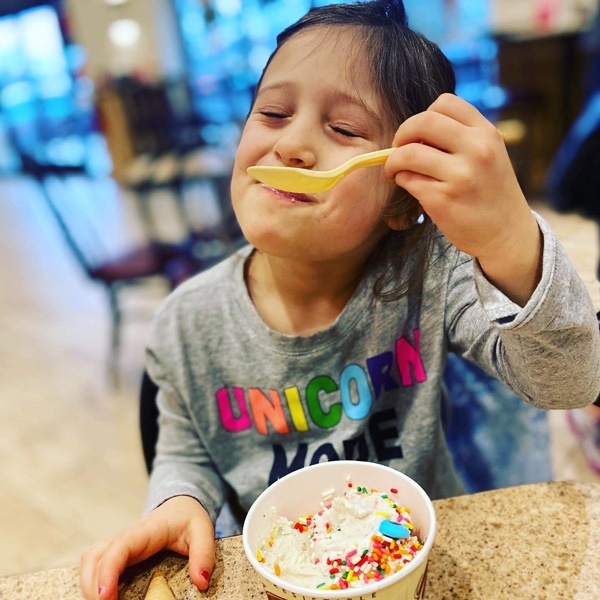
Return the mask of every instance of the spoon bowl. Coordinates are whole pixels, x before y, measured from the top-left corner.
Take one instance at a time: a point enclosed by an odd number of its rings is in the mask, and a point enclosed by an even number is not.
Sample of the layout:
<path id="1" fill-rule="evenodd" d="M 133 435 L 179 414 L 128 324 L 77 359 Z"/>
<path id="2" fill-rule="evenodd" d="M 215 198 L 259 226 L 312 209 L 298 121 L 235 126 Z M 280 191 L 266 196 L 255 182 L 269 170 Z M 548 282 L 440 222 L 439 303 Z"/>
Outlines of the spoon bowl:
<path id="1" fill-rule="evenodd" d="M 307 193 L 315 193 L 327 191 L 336 185 L 347 175 L 358 168 L 383 164 L 394 148 L 386 149 L 359 155 L 350 159 L 338 167 L 327 171 L 315 171 L 303 168 L 268 166 L 252 166 L 247 169 L 247 173 L 255 179 L 273 188 L 288 192 Z"/>

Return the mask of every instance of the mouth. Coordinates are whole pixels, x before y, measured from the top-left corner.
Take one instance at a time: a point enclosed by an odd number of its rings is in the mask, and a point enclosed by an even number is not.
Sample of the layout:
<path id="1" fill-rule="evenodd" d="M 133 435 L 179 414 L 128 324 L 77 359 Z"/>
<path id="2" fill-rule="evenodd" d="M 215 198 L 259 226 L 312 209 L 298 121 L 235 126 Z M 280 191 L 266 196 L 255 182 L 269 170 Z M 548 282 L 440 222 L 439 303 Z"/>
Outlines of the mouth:
<path id="1" fill-rule="evenodd" d="M 289 192 L 283 191 L 266 185 L 261 183 L 260 185 L 267 190 L 274 194 L 283 198 L 289 199 L 292 202 L 311 203 L 315 201 L 314 197 L 306 194 Z"/>

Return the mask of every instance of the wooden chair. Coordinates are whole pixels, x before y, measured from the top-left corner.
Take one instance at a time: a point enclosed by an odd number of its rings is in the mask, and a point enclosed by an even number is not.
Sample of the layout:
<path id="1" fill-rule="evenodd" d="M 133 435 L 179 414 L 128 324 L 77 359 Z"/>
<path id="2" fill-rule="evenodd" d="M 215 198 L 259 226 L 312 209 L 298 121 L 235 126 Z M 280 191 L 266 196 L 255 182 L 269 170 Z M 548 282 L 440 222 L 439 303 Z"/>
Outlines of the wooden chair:
<path id="1" fill-rule="evenodd" d="M 159 277 L 167 281 L 170 290 L 206 266 L 177 245 L 149 240 L 134 244 L 126 244 L 114 230 L 115 219 L 107 219 L 106 208 L 109 199 L 100 197 L 100 181 L 88 175 L 84 167 L 77 165 L 45 164 L 28 155 L 21 153 L 22 173 L 31 177 L 38 183 L 41 193 L 63 236 L 67 246 L 87 277 L 102 286 L 106 292 L 111 318 L 111 337 L 109 361 L 109 370 L 113 380 L 117 373 L 121 340 L 122 309 L 121 294 L 125 289 L 139 286 Z"/>
<path id="2" fill-rule="evenodd" d="M 149 376 L 146 370 L 144 370 L 141 383 L 140 392 L 139 417 L 139 422 L 141 442 L 147 473 L 150 474 L 152 470 L 152 466 L 156 451 L 156 445 L 158 438 L 158 423 L 159 413 L 156 401 L 156 397 L 158 393 L 158 387 Z"/>

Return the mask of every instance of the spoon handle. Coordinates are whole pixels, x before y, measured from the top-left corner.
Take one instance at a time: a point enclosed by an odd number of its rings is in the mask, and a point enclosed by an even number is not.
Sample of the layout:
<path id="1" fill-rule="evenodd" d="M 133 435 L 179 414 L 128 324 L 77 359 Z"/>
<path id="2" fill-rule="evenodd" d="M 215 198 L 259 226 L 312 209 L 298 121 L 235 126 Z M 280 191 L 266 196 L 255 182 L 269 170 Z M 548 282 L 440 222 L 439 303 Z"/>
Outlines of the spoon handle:
<path id="1" fill-rule="evenodd" d="M 361 155 L 356 158 L 355 166 L 360 167 L 380 164 L 384 162 L 388 157 L 396 148 L 389 148 Z"/>

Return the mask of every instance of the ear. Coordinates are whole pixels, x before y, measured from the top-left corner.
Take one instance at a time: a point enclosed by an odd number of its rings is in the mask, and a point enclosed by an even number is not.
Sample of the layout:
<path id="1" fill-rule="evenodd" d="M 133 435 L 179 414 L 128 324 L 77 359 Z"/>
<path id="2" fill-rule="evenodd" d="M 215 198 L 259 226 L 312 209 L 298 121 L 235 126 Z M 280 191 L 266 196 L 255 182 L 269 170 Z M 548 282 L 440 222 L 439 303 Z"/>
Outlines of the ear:
<path id="1" fill-rule="evenodd" d="M 385 220 L 386 225 L 391 229 L 395 231 L 401 231 L 408 228 L 405 218 L 397 216 L 399 217 L 395 217 L 389 218 Z"/>
<path id="2" fill-rule="evenodd" d="M 415 216 L 409 215 L 397 216 L 386 218 L 385 221 L 386 225 L 391 229 L 395 231 L 402 231 L 408 229 L 412 227 L 418 223 L 422 222 L 423 215 L 423 211 L 419 211 Z"/>
<path id="3" fill-rule="evenodd" d="M 387 201 L 383 215 L 383 219 L 386 224 L 391 230 L 398 231 L 406 230 L 412 227 L 417 223 L 422 221 L 423 215 L 423 209 L 417 200 L 402 188 L 397 187 L 391 194 Z"/>

